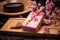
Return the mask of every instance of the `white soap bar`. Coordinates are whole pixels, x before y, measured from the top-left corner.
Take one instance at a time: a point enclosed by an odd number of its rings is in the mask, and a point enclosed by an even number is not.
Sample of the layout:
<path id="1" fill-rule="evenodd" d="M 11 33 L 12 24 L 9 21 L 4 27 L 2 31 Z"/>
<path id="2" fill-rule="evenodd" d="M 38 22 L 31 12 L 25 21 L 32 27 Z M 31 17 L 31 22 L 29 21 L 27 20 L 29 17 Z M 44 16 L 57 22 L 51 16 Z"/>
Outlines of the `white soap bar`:
<path id="1" fill-rule="evenodd" d="M 18 0 L 11 0 L 10 3 L 18 3 Z"/>

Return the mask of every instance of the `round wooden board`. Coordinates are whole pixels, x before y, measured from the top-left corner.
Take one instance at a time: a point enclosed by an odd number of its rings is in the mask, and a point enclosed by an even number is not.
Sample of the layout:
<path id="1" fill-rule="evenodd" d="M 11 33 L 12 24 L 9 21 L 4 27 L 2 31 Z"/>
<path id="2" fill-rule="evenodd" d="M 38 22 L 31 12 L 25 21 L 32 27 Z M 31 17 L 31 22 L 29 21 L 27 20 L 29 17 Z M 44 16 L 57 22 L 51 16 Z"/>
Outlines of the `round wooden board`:
<path id="1" fill-rule="evenodd" d="M 24 8 L 24 10 L 22 12 L 17 12 L 17 13 L 8 13 L 3 11 L 3 5 L 6 4 L 6 1 L 4 1 L 0 3 L 0 14 L 9 15 L 9 16 L 16 16 L 16 15 L 24 14 L 32 10 L 32 8 L 28 8 L 28 9 L 26 9 Z M 19 2 L 24 4 L 25 8 L 31 0 L 27 0 L 25 1 L 25 0 L 20 0 Z M 26 2 L 27 1 L 27 2 Z"/>

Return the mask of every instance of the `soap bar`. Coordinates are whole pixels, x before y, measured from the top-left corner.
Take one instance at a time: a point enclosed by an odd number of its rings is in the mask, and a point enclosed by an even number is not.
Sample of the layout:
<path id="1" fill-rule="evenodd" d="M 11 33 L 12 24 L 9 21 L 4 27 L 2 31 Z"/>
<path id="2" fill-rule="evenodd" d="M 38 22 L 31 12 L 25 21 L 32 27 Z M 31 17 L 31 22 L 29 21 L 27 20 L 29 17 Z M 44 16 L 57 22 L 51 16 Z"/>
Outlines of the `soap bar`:
<path id="1" fill-rule="evenodd" d="M 45 12 L 38 12 L 40 13 L 32 12 L 31 12 L 23 23 L 23 25 L 22 23 L 23 29 L 24 31 L 37 32 L 39 29 L 43 20 L 44 14 L 43 13 Z"/>
<path id="2" fill-rule="evenodd" d="M 20 1 L 16 0 L 12 0 L 9 2 L 14 3 L 18 3 Z"/>
<path id="3" fill-rule="evenodd" d="M 7 5 L 9 3 L 19 3 L 19 0 L 6 0 Z"/>

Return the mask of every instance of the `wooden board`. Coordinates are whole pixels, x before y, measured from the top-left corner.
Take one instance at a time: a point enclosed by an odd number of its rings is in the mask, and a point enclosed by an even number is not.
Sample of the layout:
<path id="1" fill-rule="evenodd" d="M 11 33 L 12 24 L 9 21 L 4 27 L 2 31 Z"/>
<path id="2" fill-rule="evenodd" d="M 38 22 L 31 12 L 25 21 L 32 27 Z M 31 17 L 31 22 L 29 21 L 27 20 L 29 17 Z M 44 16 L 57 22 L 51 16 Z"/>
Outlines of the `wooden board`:
<path id="1" fill-rule="evenodd" d="M 17 22 L 23 23 L 26 18 L 10 18 L 1 29 L 0 31 L 13 32 L 14 32 L 18 33 L 16 32 L 21 33 L 26 33 L 26 34 L 30 33 L 30 34 L 34 32 L 32 32 L 23 31 L 23 29 L 22 28 L 18 29 L 12 29 L 10 28 L 15 26 Z M 58 29 L 57 31 L 58 26 L 57 28 L 52 25 L 49 27 L 51 28 L 49 34 L 58 34 Z M 39 31 L 33 34 L 44 34 L 44 29 L 43 31 L 42 26 Z"/>
<path id="2" fill-rule="evenodd" d="M 3 5 L 6 4 L 6 1 L 4 1 L 0 3 L 0 14 L 9 15 L 10 16 L 14 16 L 27 13 L 28 12 L 32 10 L 32 8 L 27 8 L 29 9 L 23 8 L 25 9 L 21 12 L 13 13 L 8 13 L 3 11 Z M 20 0 L 19 2 L 24 4 L 24 7 L 26 7 L 30 4 L 28 3 L 31 2 L 31 0 Z M 26 1 L 27 1 L 27 2 L 26 3 Z"/>

